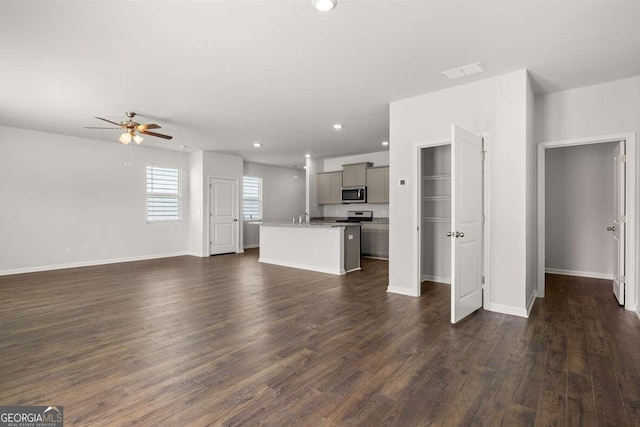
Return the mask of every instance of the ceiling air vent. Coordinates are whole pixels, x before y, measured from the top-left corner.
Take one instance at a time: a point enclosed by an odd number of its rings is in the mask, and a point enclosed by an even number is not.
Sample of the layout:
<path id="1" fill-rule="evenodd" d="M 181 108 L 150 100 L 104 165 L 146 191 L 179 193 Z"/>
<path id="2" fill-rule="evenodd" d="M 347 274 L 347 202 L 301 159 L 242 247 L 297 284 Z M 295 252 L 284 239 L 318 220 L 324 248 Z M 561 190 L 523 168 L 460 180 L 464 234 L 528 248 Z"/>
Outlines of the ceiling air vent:
<path id="1" fill-rule="evenodd" d="M 444 76 L 451 80 L 451 79 L 455 79 L 467 76 L 485 71 L 484 66 L 478 62 L 449 70 L 441 72 Z"/>

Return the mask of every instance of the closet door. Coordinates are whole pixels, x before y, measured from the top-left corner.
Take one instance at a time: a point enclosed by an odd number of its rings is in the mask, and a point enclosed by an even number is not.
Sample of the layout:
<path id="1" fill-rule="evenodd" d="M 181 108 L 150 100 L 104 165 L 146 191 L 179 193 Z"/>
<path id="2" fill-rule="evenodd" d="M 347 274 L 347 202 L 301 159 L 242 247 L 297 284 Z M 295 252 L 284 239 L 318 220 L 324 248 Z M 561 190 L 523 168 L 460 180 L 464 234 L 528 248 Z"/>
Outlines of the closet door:
<path id="1" fill-rule="evenodd" d="M 483 254 L 483 168 L 482 137 L 453 124 L 452 129 L 452 150 L 451 154 L 452 170 L 452 228 L 451 236 L 452 240 L 451 275 L 451 322 L 456 323 L 481 307 L 483 302 L 482 287 Z"/>

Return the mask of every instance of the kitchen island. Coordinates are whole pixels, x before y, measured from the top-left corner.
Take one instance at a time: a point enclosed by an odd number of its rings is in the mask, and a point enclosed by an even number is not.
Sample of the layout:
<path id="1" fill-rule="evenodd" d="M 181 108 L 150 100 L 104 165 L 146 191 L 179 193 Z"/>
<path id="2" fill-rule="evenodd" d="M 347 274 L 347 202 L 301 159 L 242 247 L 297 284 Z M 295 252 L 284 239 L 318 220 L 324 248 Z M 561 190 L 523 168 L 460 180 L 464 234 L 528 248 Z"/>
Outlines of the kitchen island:
<path id="1" fill-rule="evenodd" d="M 294 224 L 290 223 L 260 223 L 260 251 L 259 262 L 309 270 L 338 275 L 342 275 L 360 269 L 360 224 L 327 223 Z"/>

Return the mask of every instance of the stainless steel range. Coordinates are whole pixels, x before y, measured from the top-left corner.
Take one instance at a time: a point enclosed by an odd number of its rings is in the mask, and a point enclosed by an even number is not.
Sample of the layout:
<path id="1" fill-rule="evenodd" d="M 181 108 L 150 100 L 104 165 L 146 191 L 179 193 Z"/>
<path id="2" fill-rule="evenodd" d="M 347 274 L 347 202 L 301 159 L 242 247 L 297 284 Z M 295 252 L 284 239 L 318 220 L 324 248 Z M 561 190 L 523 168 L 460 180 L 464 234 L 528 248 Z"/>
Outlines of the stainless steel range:
<path id="1" fill-rule="evenodd" d="M 335 222 L 371 222 L 373 218 L 373 214 L 372 211 L 348 211 L 347 219 L 343 220 L 338 220 Z"/>

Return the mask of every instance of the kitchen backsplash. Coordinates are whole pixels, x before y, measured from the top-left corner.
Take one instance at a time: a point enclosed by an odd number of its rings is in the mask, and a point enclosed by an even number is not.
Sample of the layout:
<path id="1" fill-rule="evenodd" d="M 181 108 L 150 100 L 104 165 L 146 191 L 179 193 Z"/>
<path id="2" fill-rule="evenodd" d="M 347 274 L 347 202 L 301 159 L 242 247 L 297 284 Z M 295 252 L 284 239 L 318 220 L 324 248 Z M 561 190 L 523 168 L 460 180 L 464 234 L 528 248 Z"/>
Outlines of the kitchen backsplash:
<path id="1" fill-rule="evenodd" d="M 343 220 L 347 219 L 346 215 L 342 217 L 313 217 L 312 216 L 311 221 L 325 222 L 335 222 L 338 220 Z M 371 222 L 374 223 L 380 223 L 382 224 L 389 223 L 389 218 L 387 217 L 376 217 L 374 216 Z"/>
<path id="2" fill-rule="evenodd" d="M 323 210 L 323 215 L 326 217 L 347 217 L 348 211 L 361 210 L 373 211 L 373 218 L 380 217 L 389 217 L 389 204 L 370 204 L 364 203 L 362 204 L 351 204 L 329 205 L 324 205 Z"/>

